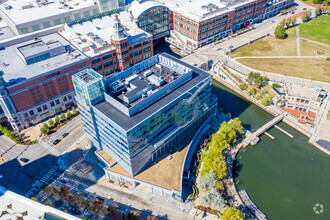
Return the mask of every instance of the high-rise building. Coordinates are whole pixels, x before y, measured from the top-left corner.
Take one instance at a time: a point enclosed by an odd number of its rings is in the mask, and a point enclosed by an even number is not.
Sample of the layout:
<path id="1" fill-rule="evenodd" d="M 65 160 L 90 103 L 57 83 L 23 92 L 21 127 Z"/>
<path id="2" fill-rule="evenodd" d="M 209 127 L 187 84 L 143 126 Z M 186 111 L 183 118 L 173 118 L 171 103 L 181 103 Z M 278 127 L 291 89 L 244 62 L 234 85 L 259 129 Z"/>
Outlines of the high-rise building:
<path id="1" fill-rule="evenodd" d="M 82 118 L 85 131 L 89 139 L 98 150 L 104 152 L 114 160 L 105 165 L 110 167 L 117 163 L 130 175 L 135 176 L 150 163 L 169 150 L 181 139 L 188 136 L 188 132 L 199 127 L 203 122 L 213 119 L 216 111 L 217 101 L 215 97 L 211 92 L 212 75 L 200 69 L 194 67 L 166 54 L 160 54 L 152 57 L 136 65 L 105 80 L 102 76 L 92 70 L 86 70 L 72 76 L 76 97 Z"/>

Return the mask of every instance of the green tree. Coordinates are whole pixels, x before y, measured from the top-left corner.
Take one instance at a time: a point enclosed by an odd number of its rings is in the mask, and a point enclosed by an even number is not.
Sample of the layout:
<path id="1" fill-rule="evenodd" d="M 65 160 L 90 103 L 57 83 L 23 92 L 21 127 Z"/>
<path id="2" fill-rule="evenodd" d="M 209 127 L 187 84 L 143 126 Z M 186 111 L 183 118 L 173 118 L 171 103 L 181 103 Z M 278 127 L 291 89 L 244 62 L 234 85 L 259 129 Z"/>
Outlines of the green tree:
<path id="1" fill-rule="evenodd" d="M 321 14 L 322 12 L 322 8 L 320 6 L 316 6 L 318 7 L 314 10 L 315 15 L 317 16 Z"/>
<path id="2" fill-rule="evenodd" d="M 222 220 L 243 220 L 245 215 L 242 211 L 239 210 L 234 207 L 230 207 L 229 206 L 225 207 L 225 208 L 221 217 Z"/>
<path id="3" fill-rule="evenodd" d="M 285 24 L 285 20 L 284 18 L 280 24 L 284 29 Z"/>
<path id="4" fill-rule="evenodd" d="M 275 28 L 275 32 L 274 33 L 276 38 L 281 39 L 285 39 L 285 35 L 286 36 L 285 30 L 283 25 L 279 25 Z"/>
<path id="5" fill-rule="evenodd" d="M 261 103 L 262 104 L 266 106 L 271 104 L 272 99 L 270 95 L 268 94 L 267 94 L 262 98 Z"/>
<path id="6" fill-rule="evenodd" d="M 207 190 L 212 188 L 216 183 L 217 181 L 217 177 L 213 170 L 212 169 L 209 173 L 201 177 L 201 183 L 200 185 L 203 190 Z"/>
<path id="7" fill-rule="evenodd" d="M 51 119 L 49 119 L 48 122 L 50 128 L 53 127 L 54 123 L 55 122 Z"/>
<path id="8" fill-rule="evenodd" d="M 56 125 L 60 123 L 60 119 L 58 115 L 56 115 L 55 119 L 55 123 Z"/>
<path id="9" fill-rule="evenodd" d="M 224 156 L 222 154 L 221 149 L 214 147 L 210 147 L 207 151 L 202 154 L 203 165 L 202 174 L 203 175 L 209 174 L 212 169 L 215 174 L 216 174 L 218 180 L 219 180 L 223 179 L 226 175 L 226 164 Z"/>
<path id="10" fill-rule="evenodd" d="M 272 86 L 272 88 L 277 88 L 281 86 L 277 83 L 273 83 Z"/>
<path id="11" fill-rule="evenodd" d="M 245 90 L 246 89 L 246 85 L 244 83 L 240 83 L 239 87 L 241 90 Z"/>
<path id="12" fill-rule="evenodd" d="M 259 92 L 257 93 L 256 93 L 254 97 L 258 100 L 259 100 L 263 97 L 262 96 Z"/>
<path id="13" fill-rule="evenodd" d="M 295 25 L 297 21 L 297 17 L 295 15 L 291 20 L 291 25 L 294 26 Z"/>
<path id="14" fill-rule="evenodd" d="M 47 135 L 48 129 L 46 130 L 43 126 L 40 130 L 41 134 L 45 135 L 46 133 Z"/>
<path id="15" fill-rule="evenodd" d="M 65 121 L 66 119 L 66 117 L 64 113 L 62 113 L 60 117 L 61 117 L 61 121 Z"/>
<path id="16" fill-rule="evenodd" d="M 288 28 L 291 24 L 291 18 L 290 17 L 286 19 L 286 25 Z"/>
<path id="17" fill-rule="evenodd" d="M 254 95 L 255 94 L 255 90 L 251 85 L 249 88 L 248 86 L 247 93 L 250 95 Z"/>
<path id="18" fill-rule="evenodd" d="M 261 81 L 263 83 L 267 83 L 268 81 L 268 77 L 266 76 L 262 76 Z"/>
<path id="19" fill-rule="evenodd" d="M 70 119 L 72 117 L 72 113 L 69 111 L 67 111 L 67 119 Z"/>
<path id="20" fill-rule="evenodd" d="M 233 119 L 230 124 L 230 126 L 235 132 L 237 137 L 238 136 L 239 136 L 243 134 L 243 128 L 242 123 L 240 119 L 236 117 L 236 118 Z"/>
<path id="21" fill-rule="evenodd" d="M 224 140 L 225 142 L 226 143 L 231 144 L 236 142 L 236 132 L 227 122 L 223 122 L 220 127 L 218 133 L 220 134 L 219 139 L 220 140 Z"/>

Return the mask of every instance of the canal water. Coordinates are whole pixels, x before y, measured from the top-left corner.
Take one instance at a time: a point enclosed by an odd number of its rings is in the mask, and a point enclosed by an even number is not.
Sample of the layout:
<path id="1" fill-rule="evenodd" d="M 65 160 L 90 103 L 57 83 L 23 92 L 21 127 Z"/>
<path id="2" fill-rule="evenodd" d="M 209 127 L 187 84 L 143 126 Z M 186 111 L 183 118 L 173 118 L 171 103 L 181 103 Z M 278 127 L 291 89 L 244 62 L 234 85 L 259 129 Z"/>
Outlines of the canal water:
<path id="1" fill-rule="evenodd" d="M 234 179 L 236 183 L 237 190 L 245 189 L 251 199 L 262 212 L 267 215 L 267 219 L 282 220 L 289 220 L 330 219 L 330 157 L 320 151 L 312 145 L 308 143 L 308 138 L 284 123 L 282 121 L 279 126 L 294 136 L 293 140 L 275 128 L 272 128 L 267 132 L 276 138 L 272 140 L 264 134 L 260 138 L 260 142 L 255 146 L 250 146 L 240 151 L 237 157 L 235 168 L 237 172 Z M 226 114 L 230 113 L 232 117 L 239 117 L 245 127 L 250 130 L 254 131 L 274 117 L 270 114 L 214 80 L 212 89 L 213 93 L 217 95 L 219 108 Z M 316 208 L 314 212 L 314 205 Z"/>

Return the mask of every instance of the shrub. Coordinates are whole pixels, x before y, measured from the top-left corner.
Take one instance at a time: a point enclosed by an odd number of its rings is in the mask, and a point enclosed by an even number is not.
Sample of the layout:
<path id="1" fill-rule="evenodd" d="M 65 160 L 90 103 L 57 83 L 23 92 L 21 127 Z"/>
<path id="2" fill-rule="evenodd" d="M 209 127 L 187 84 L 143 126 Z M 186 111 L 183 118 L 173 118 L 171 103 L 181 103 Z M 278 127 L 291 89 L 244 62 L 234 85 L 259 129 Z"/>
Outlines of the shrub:
<path id="1" fill-rule="evenodd" d="M 240 83 L 239 87 L 241 90 L 245 90 L 246 89 L 246 85 L 244 83 Z"/>
<path id="2" fill-rule="evenodd" d="M 252 87 L 248 87 L 247 92 L 249 95 L 254 95 L 255 93 L 255 89 Z"/>
<path id="3" fill-rule="evenodd" d="M 60 119 L 58 115 L 56 115 L 55 119 L 55 123 L 56 125 L 60 123 Z"/>
<path id="4" fill-rule="evenodd" d="M 243 212 L 234 207 L 232 207 L 227 206 L 224 210 L 221 217 L 222 220 L 243 220 L 245 215 Z"/>
<path id="5" fill-rule="evenodd" d="M 11 131 L 6 127 L 2 127 L 4 126 L 0 125 L 0 132 L 4 134 L 4 135 L 12 140 L 16 143 L 18 143 L 22 140 L 13 132 Z"/>
<path id="6" fill-rule="evenodd" d="M 66 117 L 64 113 L 62 113 L 61 116 L 61 121 L 65 121 L 66 119 Z"/>
<path id="7" fill-rule="evenodd" d="M 49 119 L 48 122 L 50 128 L 53 127 L 54 123 L 55 122 L 51 119 Z"/>
<path id="8" fill-rule="evenodd" d="M 261 95 L 258 91 L 258 93 L 256 93 L 255 98 L 259 100 L 263 97 Z"/>
<path id="9" fill-rule="evenodd" d="M 273 83 L 272 86 L 272 88 L 277 88 L 281 86 L 277 83 Z"/>
<path id="10" fill-rule="evenodd" d="M 69 111 L 67 111 L 67 119 L 70 119 L 72 117 L 72 113 Z"/>

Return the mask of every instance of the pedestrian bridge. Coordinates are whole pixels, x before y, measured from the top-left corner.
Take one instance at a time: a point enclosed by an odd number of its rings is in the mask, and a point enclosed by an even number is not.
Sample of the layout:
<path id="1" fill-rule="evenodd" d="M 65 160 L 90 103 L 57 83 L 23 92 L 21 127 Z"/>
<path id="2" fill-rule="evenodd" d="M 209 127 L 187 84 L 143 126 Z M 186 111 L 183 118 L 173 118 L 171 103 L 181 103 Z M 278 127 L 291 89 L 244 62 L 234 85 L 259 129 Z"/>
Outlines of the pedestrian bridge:
<path id="1" fill-rule="evenodd" d="M 249 132 L 249 130 L 246 134 L 246 137 L 243 142 L 244 146 L 245 147 L 249 145 L 249 144 L 253 145 L 257 144 L 259 140 L 259 136 L 266 132 L 269 129 L 278 123 L 282 120 L 283 120 L 284 116 L 281 114 L 277 116 L 258 129 L 258 130 L 253 133 Z"/>

